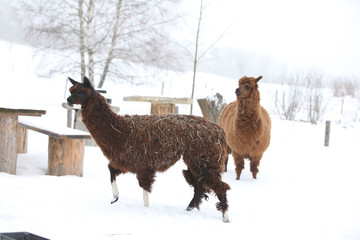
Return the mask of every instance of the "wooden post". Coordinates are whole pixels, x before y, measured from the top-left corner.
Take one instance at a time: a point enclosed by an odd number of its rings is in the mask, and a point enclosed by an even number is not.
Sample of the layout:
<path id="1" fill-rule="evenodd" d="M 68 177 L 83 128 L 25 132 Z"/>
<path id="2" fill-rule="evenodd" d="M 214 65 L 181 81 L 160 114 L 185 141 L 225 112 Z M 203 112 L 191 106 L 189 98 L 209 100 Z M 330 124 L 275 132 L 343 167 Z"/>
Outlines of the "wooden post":
<path id="1" fill-rule="evenodd" d="M 330 123 L 331 123 L 330 121 L 326 121 L 325 135 L 325 139 L 324 146 L 329 146 L 330 130 Z"/>
<path id="2" fill-rule="evenodd" d="M 50 137 L 49 136 L 48 159 L 48 174 L 56 176 L 68 175 L 72 175 L 83 176 L 83 163 L 84 153 L 85 139 L 61 139 Z"/>
<path id="3" fill-rule="evenodd" d="M 69 108 L 67 110 L 67 127 L 72 128 L 72 110 L 73 109 Z"/>
<path id="4" fill-rule="evenodd" d="M 27 153 L 27 148 L 28 138 L 27 129 L 22 127 L 18 125 L 17 130 L 17 153 Z"/>
<path id="5" fill-rule="evenodd" d="M 151 115 L 162 115 L 171 114 L 175 114 L 175 104 L 169 103 L 151 103 Z"/>
<path id="6" fill-rule="evenodd" d="M 18 116 L 14 114 L 14 115 L 0 115 L 0 134 L 4 135 L 0 140 L 0 172 L 5 172 L 11 174 L 16 174 L 17 152 L 17 128 Z"/>

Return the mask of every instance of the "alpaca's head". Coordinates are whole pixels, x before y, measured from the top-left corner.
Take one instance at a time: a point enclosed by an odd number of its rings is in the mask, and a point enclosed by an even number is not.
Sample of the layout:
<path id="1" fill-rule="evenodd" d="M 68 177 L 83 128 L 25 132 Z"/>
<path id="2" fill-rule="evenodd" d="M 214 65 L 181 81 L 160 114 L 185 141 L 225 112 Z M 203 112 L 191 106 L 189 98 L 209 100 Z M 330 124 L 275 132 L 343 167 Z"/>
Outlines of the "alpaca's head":
<path id="1" fill-rule="evenodd" d="M 257 78 L 252 77 L 248 77 L 244 76 L 245 77 L 240 78 L 238 82 L 239 83 L 239 87 L 236 89 L 235 93 L 237 97 L 238 100 L 243 100 L 248 99 L 252 97 L 256 97 L 253 95 L 259 95 L 258 90 L 258 86 L 257 82 L 263 77 L 261 76 L 260 76 Z"/>
<path id="2" fill-rule="evenodd" d="M 74 80 L 69 77 L 70 82 L 74 85 L 69 89 L 69 90 L 71 94 L 67 99 L 69 105 L 78 104 L 83 105 L 88 100 L 89 96 L 91 96 L 94 90 L 88 78 L 86 77 L 84 77 L 84 83 L 80 83 Z"/>

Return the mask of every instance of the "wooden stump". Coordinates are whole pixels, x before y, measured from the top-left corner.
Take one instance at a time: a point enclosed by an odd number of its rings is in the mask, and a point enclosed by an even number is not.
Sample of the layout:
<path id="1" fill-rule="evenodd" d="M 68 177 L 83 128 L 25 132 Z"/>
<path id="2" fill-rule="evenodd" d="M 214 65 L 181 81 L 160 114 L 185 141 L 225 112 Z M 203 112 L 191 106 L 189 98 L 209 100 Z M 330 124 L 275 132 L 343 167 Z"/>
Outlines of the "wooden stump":
<path id="1" fill-rule="evenodd" d="M 217 93 L 216 94 L 212 99 L 208 98 L 199 99 L 197 100 L 203 115 L 203 116 L 211 121 L 216 123 L 218 124 L 221 113 L 223 109 L 226 105 L 223 101 L 223 97 L 221 94 Z"/>
<path id="2" fill-rule="evenodd" d="M 68 175 L 72 175 L 83 176 L 83 163 L 85 140 L 83 139 L 61 139 L 50 137 L 49 136 L 48 159 L 48 174 L 56 176 Z"/>
<path id="3" fill-rule="evenodd" d="M 27 146 L 28 138 L 27 129 L 22 127 L 18 125 L 17 132 L 17 153 L 27 153 Z"/>
<path id="4" fill-rule="evenodd" d="M 17 129 L 18 115 L 0 115 L 0 134 L 4 135 L 0 140 L 0 172 L 5 172 L 11 174 L 16 174 L 17 152 Z"/>
<path id="5" fill-rule="evenodd" d="M 171 103 L 151 103 L 151 115 L 165 115 L 170 114 L 174 115 L 176 113 L 175 108 L 175 104 Z"/>

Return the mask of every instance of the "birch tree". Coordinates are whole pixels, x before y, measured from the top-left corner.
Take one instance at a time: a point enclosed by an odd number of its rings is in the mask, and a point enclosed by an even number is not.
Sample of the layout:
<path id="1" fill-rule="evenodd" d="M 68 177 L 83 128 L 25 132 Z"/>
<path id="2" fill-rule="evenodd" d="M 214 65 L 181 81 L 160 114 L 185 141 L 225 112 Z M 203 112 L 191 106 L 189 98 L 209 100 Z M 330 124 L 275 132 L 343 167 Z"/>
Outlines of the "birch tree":
<path id="1" fill-rule="evenodd" d="M 17 0 L 15 5 L 25 33 L 24 40 L 38 49 L 43 58 L 41 62 L 45 65 L 48 71 L 44 72 L 44 66 L 42 66 L 43 75 L 63 73 L 70 74 L 88 75 L 92 83 L 98 82 L 98 87 L 102 87 L 106 79 L 121 80 L 133 79 L 137 77 L 130 69 L 134 64 L 169 69 L 179 69 L 178 56 L 176 43 L 166 34 L 166 30 L 171 28 L 179 17 L 173 10 L 179 1 L 175 0 L 70 0 L 39 0 L 35 1 Z"/>
<path id="2" fill-rule="evenodd" d="M 198 18 L 196 31 L 195 40 L 195 47 L 193 61 L 193 72 L 192 87 L 191 96 L 192 102 L 190 108 L 190 114 L 194 113 L 193 112 L 193 101 L 195 89 L 196 79 L 197 68 L 199 63 L 209 50 L 211 50 L 215 45 L 225 34 L 230 27 L 230 26 L 225 29 L 219 36 L 216 40 L 211 43 L 204 51 L 200 52 L 199 49 L 201 45 L 200 38 L 202 28 L 203 16 L 206 9 L 206 7 L 203 0 L 200 0 L 199 16 Z"/>

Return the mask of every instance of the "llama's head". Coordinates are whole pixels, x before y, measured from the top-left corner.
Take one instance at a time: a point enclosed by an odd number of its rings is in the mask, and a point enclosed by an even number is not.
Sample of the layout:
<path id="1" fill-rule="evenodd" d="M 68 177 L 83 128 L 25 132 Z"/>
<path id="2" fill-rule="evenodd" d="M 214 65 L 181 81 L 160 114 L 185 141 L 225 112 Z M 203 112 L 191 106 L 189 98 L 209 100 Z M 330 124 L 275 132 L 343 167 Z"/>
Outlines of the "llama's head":
<path id="1" fill-rule="evenodd" d="M 95 91 L 87 77 L 84 77 L 84 82 L 82 83 L 80 83 L 74 80 L 69 77 L 69 80 L 73 85 L 69 90 L 71 94 L 67 99 L 67 101 L 69 105 L 78 104 L 82 105 L 88 100 L 89 96 L 91 96 L 93 92 L 94 91 Z"/>
<path id="2" fill-rule="evenodd" d="M 245 77 L 240 78 L 238 82 L 239 83 L 239 87 L 236 89 L 235 93 L 237 97 L 238 100 L 244 100 L 249 98 L 255 94 L 252 93 L 258 94 L 258 86 L 257 82 L 261 79 L 262 79 L 262 75 L 257 78 L 252 77 L 248 77 L 244 76 Z"/>

